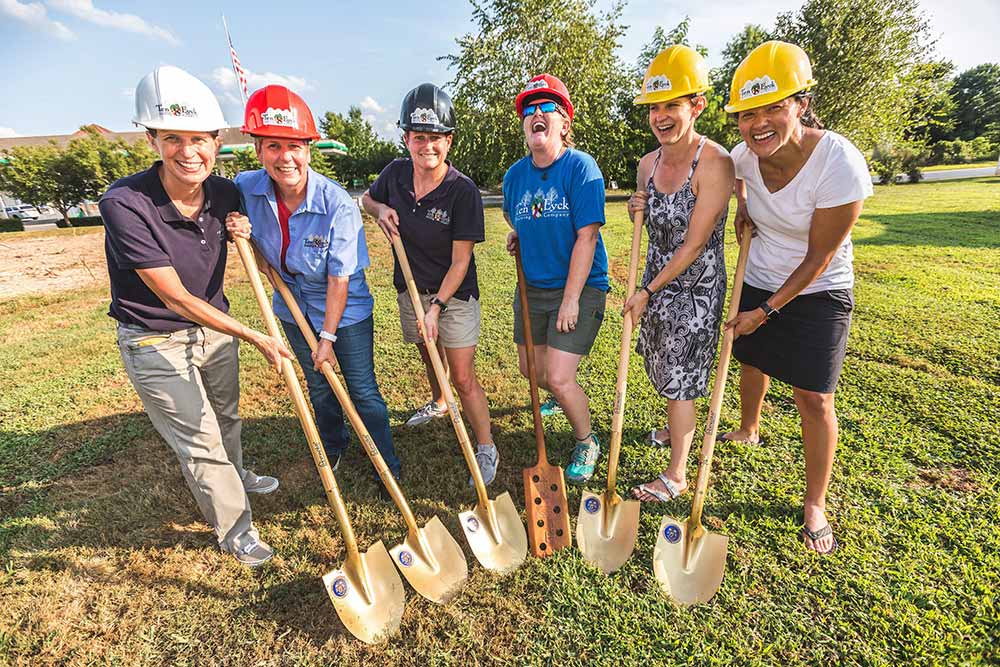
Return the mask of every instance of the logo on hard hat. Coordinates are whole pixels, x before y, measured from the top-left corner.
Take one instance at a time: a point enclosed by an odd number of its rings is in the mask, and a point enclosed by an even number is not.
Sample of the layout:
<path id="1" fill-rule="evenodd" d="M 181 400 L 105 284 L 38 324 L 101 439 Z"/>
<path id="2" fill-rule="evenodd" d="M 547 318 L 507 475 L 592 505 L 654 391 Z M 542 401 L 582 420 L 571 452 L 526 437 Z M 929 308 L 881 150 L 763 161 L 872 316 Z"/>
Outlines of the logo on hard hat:
<path id="1" fill-rule="evenodd" d="M 413 555 L 408 551 L 404 550 L 399 552 L 398 559 L 400 564 L 405 567 L 410 567 L 413 563 Z"/>
<path id="2" fill-rule="evenodd" d="M 442 124 L 436 112 L 432 109 L 418 107 L 411 113 L 410 118 L 411 123 L 417 124 L 434 125 L 440 125 Z"/>
<path id="3" fill-rule="evenodd" d="M 524 89 L 524 92 L 535 90 L 548 87 L 548 82 L 544 79 L 540 79 L 528 82 Z"/>
<path id="4" fill-rule="evenodd" d="M 740 99 L 743 100 L 755 97 L 761 95 L 778 91 L 778 85 L 769 75 L 764 76 L 750 80 L 744 83 L 740 90 Z"/>
<path id="5" fill-rule="evenodd" d="M 584 503 L 584 507 L 587 512 L 591 514 L 597 513 L 600 509 L 600 502 L 597 498 L 591 497 L 586 499 Z"/>
<path id="6" fill-rule="evenodd" d="M 466 525 L 467 529 L 470 533 L 474 533 L 478 531 L 480 527 L 479 521 L 474 517 L 469 517 L 466 521 Z"/>
<path id="7" fill-rule="evenodd" d="M 298 128 L 297 109 L 277 109 L 269 107 L 261 116 L 261 121 L 263 125 Z"/>
<path id="8" fill-rule="evenodd" d="M 340 576 L 335 578 L 330 587 L 331 591 L 336 598 L 344 598 L 348 593 L 349 589 L 346 577 Z"/>
<path id="9" fill-rule="evenodd" d="M 672 524 L 668 524 L 664 529 L 663 533 L 664 537 L 669 543 L 674 544 L 680 540 L 681 532 L 677 525 Z"/>
<path id="10" fill-rule="evenodd" d="M 158 104 L 156 106 L 157 110 L 161 116 L 187 117 L 192 118 L 198 115 L 196 110 L 185 105 L 176 103 L 168 105 Z"/>
<path id="11" fill-rule="evenodd" d="M 645 90 L 647 93 L 663 91 L 667 91 L 672 89 L 672 82 L 664 75 L 658 75 L 651 77 L 646 81 Z"/>

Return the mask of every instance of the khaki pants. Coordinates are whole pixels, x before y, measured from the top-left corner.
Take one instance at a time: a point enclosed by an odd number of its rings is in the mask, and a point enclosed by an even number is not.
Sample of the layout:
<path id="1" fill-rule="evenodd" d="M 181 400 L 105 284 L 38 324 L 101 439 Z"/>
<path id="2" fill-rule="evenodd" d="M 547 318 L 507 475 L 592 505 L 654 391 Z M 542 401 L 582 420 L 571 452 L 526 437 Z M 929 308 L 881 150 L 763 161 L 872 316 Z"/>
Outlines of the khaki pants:
<path id="1" fill-rule="evenodd" d="M 118 344 L 126 371 L 141 400 L 152 423 L 179 460 L 183 475 L 206 521 L 214 528 L 220 548 L 233 553 L 258 535 L 252 524 L 251 508 L 242 481 L 245 474 L 242 463 L 241 422 L 239 414 L 238 340 L 207 328 L 195 327 L 175 332 L 155 332 L 128 325 L 118 325 Z"/>

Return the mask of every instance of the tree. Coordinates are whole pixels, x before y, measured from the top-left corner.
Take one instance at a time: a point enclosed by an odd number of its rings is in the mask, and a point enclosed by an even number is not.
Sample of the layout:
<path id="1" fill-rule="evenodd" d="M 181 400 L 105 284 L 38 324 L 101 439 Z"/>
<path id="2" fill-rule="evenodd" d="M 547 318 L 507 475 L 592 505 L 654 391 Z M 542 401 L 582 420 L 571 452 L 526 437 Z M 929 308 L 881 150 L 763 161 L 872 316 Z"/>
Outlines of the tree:
<path id="1" fill-rule="evenodd" d="M 0 191 L 6 192 L 25 203 L 39 208 L 48 204 L 47 193 L 43 185 L 46 166 L 51 160 L 51 155 L 56 149 L 54 144 L 17 146 L 5 151 L 6 164 L 0 167 Z"/>
<path id="2" fill-rule="evenodd" d="M 712 71 L 713 87 L 718 97 L 728 102 L 733 77 L 736 69 L 742 61 L 753 49 L 767 41 L 773 39 L 772 35 L 763 27 L 755 24 L 746 24 L 741 32 L 731 38 L 727 43 L 722 52 L 723 64 Z"/>
<path id="3" fill-rule="evenodd" d="M 399 148 L 393 143 L 382 139 L 363 116 L 359 106 L 351 106 L 346 116 L 335 112 L 326 112 L 320 120 L 320 130 L 324 136 L 338 140 L 346 146 L 348 151 L 348 155 L 333 155 L 323 158 L 329 163 L 329 167 L 337 172 L 348 186 L 355 179 L 367 184 L 373 175 L 377 175 L 387 164 L 400 155 Z"/>
<path id="4" fill-rule="evenodd" d="M 920 64 L 927 62 L 933 43 L 929 35 L 929 24 L 919 10 L 919 0 L 807 0 L 798 12 L 779 14 L 774 32 L 776 38 L 797 44 L 809 55 L 813 66 L 817 111 L 828 127 L 848 137 L 864 150 L 883 140 L 895 140 L 903 134 L 918 85 Z"/>
<path id="5" fill-rule="evenodd" d="M 971 140 L 985 134 L 996 135 L 990 139 L 995 143 L 1000 142 L 1000 64 L 989 63 L 974 67 L 959 74 L 954 80 L 951 91 L 956 106 L 955 127 L 951 139 Z"/>
<path id="6" fill-rule="evenodd" d="M 560 78 L 569 89 L 575 111 L 573 130 L 576 144 L 595 157 L 607 181 L 629 179 L 626 163 L 622 158 L 626 131 L 619 104 L 620 91 L 633 89 L 633 82 L 615 54 L 625 28 L 620 22 L 622 4 L 616 1 L 604 15 L 593 12 L 594 0 L 472 0 L 474 31 L 457 38 L 458 53 L 441 57 L 455 73 L 451 83 L 458 121 L 452 154 L 455 164 L 479 184 L 497 185 L 508 167 L 525 154 L 521 124 L 514 111 L 514 99 L 532 75 L 550 73 Z"/>
<path id="7" fill-rule="evenodd" d="M 915 94 L 910 104 L 905 133 L 906 139 L 919 144 L 928 145 L 948 139 L 954 129 L 956 105 L 951 93 L 954 65 L 949 61 L 944 60 L 919 64 L 915 71 Z"/>

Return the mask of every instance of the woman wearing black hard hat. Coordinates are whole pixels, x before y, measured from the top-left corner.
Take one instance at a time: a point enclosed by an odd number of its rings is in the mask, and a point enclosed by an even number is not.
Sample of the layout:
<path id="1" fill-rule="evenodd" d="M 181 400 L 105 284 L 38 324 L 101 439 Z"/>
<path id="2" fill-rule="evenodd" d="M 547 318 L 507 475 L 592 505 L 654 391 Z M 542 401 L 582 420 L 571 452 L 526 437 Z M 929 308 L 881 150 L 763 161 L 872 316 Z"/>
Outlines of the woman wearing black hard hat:
<path id="1" fill-rule="evenodd" d="M 476 457 L 485 482 L 490 483 L 496 474 L 498 454 L 492 438 L 487 399 L 475 373 L 474 361 L 480 328 L 480 304 L 473 245 L 485 239 L 482 197 L 473 181 L 454 168 L 446 159 L 456 124 L 453 104 L 449 96 L 434 84 L 424 83 L 411 90 L 403 99 L 399 123 L 410 157 L 394 160 L 382 172 L 362 198 L 364 209 L 376 218 L 387 238 L 397 234 L 403 244 L 426 315 L 423 324 L 429 338 L 435 340 L 449 363 L 451 377 L 478 442 Z M 410 418 L 406 425 L 415 426 L 447 413 L 447 407 L 417 325 L 414 308 L 407 293 L 405 279 L 397 257 L 393 270 L 404 341 L 416 344 L 424 362 L 433 397 Z"/>

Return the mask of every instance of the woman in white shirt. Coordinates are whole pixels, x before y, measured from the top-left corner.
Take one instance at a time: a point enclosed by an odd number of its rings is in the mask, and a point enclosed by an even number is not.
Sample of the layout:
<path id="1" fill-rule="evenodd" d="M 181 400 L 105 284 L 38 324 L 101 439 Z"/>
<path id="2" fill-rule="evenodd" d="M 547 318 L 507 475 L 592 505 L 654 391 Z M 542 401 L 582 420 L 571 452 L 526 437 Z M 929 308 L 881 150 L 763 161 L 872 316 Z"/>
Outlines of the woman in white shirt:
<path id="1" fill-rule="evenodd" d="M 760 418 L 764 397 L 772 377 L 792 385 L 794 399 L 801 418 L 806 474 L 803 527 L 800 533 L 806 547 L 824 555 L 838 548 L 824 509 L 838 433 L 833 395 L 845 356 L 853 299 L 853 272 L 850 233 L 861 212 L 864 199 L 872 194 L 871 179 L 863 156 L 848 139 L 825 129 L 813 113 L 810 87 L 815 84 L 807 54 L 798 46 L 773 40 L 758 47 L 747 56 L 735 72 L 727 111 L 735 115 L 743 142 L 733 149 L 737 195 L 736 234 L 739 239 L 748 224 L 753 234 L 738 317 L 725 324 L 735 330 L 734 356 L 741 362 L 741 427 L 719 439 L 760 443 Z"/>

